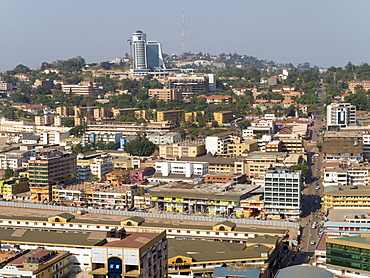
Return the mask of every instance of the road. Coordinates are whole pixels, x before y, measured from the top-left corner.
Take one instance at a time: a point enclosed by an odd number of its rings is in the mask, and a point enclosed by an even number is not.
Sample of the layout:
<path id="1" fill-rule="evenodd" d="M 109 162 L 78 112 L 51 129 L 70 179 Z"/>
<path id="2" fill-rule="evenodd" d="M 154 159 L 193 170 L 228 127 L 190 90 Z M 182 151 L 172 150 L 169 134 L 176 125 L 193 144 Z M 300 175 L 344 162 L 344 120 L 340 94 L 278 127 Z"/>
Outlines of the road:
<path id="1" fill-rule="evenodd" d="M 320 207 L 322 193 L 321 180 L 322 159 L 323 159 L 315 145 L 306 145 L 306 149 L 308 156 L 308 164 L 311 168 L 311 174 L 307 179 L 307 183 L 302 192 L 302 210 L 300 227 L 301 225 L 301 239 L 300 250 L 305 253 L 297 256 L 293 264 L 296 265 L 304 263 L 312 263 L 314 252 L 318 242 L 319 237 L 320 223 L 322 219 L 320 210 L 321 206 Z M 321 136 L 319 136 L 319 130 L 323 125 L 322 120 L 321 109 L 323 108 L 322 101 L 324 95 L 324 91 L 320 83 L 318 91 L 318 100 L 319 98 L 318 108 L 315 114 L 314 124 L 311 128 L 312 132 L 311 137 L 311 141 L 317 142 L 321 142 Z M 316 222 L 316 225 L 312 225 Z"/>

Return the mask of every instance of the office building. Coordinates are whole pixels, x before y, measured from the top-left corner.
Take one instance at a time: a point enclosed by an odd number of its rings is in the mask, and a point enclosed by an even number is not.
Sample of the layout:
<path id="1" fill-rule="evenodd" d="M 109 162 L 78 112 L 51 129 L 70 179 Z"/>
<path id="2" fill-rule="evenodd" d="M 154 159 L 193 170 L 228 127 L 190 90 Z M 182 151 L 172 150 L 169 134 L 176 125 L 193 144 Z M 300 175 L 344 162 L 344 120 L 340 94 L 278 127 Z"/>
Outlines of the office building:
<path id="1" fill-rule="evenodd" d="M 327 238 L 326 241 L 326 268 L 333 273 L 342 277 L 352 277 L 357 278 L 370 277 L 370 264 L 369 260 L 370 252 L 370 237 L 363 235 L 365 236 L 355 237 Z"/>
<path id="2" fill-rule="evenodd" d="M 76 155 L 66 154 L 59 151 L 54 151 L 52 152 L 43 152 L 34 157 L 31 157 L 28 163 L 28 173 L 32 197 L 38 201 L 47 200 L 51 201 L 51 186 L 59 184 L 69 184 L 76 181 Z"/>
<path id="3" fill-rule="evenodd" d="M 169 100 L 177 100 L 182 99 L 182 95 L 179 89 L 149 89 L 149 98 L 152 99 L 156 98 L 158 100 L 163 100 L 167 102 Z"/>
<path id="4" fill-rule="evenodd" d="M 361 133 L 353 132 L 326 132 L 323 138 L 323 147 L 322 149 L 324 160 L 333 162 L 338 161 L 351 162 L 358 163 L 363 161 L 363 137 Z"/>
<path id="5" fill-rule="evenodd" d="M 181 134 L 179 133 L 172 132 L 164 133 L 160 133 L 156 132 L 149 135 L 147 135 L 147 139 L 151 142 L 155 144 L 171 144 L 179 142 L 181 139 Z"/>
<path id="6" fill-rule="evenodd" d="M 175 76 L 169 76 L 167 85 L 169 89 L 179 89 L 181 92 L 183 99 L 188 99 L 196 95 L 196 93 L 200 92 L 201 91 L 205 93 L 209 93 L 209 80 L 207 75 L 179 75 Z"/>
<path id="7" fill-rule="evenodd" d="M 327 106 L 327 126 L 328 130 L 337 130 L 341 128 L 341 127 L 345 127 L 349 125 L 355 125 L 356 123 L 356 106 L 352 105 L 349 103 L 333 103 Z"/>
<path id="8" fill-rule="evenodd" d="M 223 124 L 227 124 L 231 122 L 234 117 L 233 116 L 233 112 L 231 111 L 222 111 L 218 112 L 214 112 L 213 115 L 215 121 L 221 126 Z"/>
<path id="9" fill-rule="evenodd" d="M 167 159 L 171 159 L 181 157 L 195 157 L 206 154 L 205 145 L 203 141 L 182 141 L 184 142 L 173 143 L 163 144 L 159 145 L 159 156 L 164 158 Z"/>
<path id="10" fill-rule="evenodd" d="M 300 173 L 287 170 L 267 170 L 264 176 L 265 183 L 264 192 L 265 208 L 264 206 L 265 215 L 269 216 L 292 217 L 296 218 L 300 216 L 301 208 L 301 186 L 302 186 Z"/>
<path id="11" fill-rule="evenodd" d="M 161 69 L 161 70 L 165 69 L 165 66 L 162 54 L 161 44 L 156 41 L 146 41 L 146 34 L 139 30 L 132 34 L 130 41 L 131 47 L 131 53 L 133 61 L 133 67 L 134 71 L 145 71 Z"/>
<path id="12" fill-rule="evenodd" d="M 16 194 L 29 191 L 29 183 L 27 178 L 25 177 L 12 177 L 12 178 L 0 180 L 0 194 L 1 198 L 7 198 L 5 199 L 11 198 L 13 194 Z"/>

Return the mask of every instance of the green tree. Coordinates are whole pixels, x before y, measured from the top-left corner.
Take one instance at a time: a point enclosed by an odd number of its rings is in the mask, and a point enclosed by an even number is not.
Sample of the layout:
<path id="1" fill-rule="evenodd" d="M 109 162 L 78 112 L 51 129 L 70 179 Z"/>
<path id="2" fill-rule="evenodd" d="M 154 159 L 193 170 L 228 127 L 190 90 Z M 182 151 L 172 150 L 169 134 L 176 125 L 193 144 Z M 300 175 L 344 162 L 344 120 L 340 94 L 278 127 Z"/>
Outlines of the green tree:
<path id="1" fill-rule="evenodd" d="M 242 122 L 238 124 L 238 128 L 241 130 L 245 129 L 249 126 L 251 125 L 249 120 L 243 120 Z"/>
<path id="2" fill-rule="evenodd" d="M 79 125 L 77 126 L 76 126 L 69 131 L 70 133 L 70 135 L 72 135 L 76 137 L 80 137 L 85 133 L 87 126 L 85 125 Z"/>
<path id="3" fill-rule="evenodd" d="M 317 142 L 316 145 L 320 153 L 322 150 L 322 142 Z"/>
<path id="4" fill-rule="evenodd" d="M 94 182 L 99 182 L 99 178 L 93 174 L 91 173 L 90 173 L 88 178 L 89 180 L 89 182 L 96 183 Z"/>
<path id="5" fill-rule="evenodd" d="M 137 137 L 133 140 L 129 142 L 127 142 L 124 146 L 124 150 L 131 155 L 138 156 L 149 156 L 155 151 L 156 147 L 156 145 L 147 139 L 145 134 L 139 133 Z"/>
<path id="6" fill-rule="evenodd" d="M 7 168 L 5 171 L 4 175 L 4 179 L 8 179 L 15 176 L 15 173 L 13 169 Z"/>
<path id="7" fill-rule="evenodd" d="M 291 168 L 296 171 L 301 171 L 301 174 L 303 178 L 306 178 L 310 171 L 310 167 L 308 165 L 304 164 L 295 164 L 297 165 L 293 165 Z"/>
<path id="8" fill-rule="evenodd" d="M 67 118 L 64 122 L 64 126 L 67 127 L 74 127 L 74 122 L 75 124 L 74 118 Z"/>

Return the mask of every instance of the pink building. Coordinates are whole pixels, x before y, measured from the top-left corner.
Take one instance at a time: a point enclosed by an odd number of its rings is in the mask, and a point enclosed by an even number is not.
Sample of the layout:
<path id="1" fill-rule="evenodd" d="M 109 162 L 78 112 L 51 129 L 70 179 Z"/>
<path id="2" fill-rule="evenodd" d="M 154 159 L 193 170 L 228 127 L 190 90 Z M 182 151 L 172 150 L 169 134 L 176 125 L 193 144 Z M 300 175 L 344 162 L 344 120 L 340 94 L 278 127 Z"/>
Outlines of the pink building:
<path id="1" fill-rule="evenodd" d="M 130 180 L 135 183 L 138 184 L 140 184 L 147 181 L 147 177 L 153 176 L 155 172 L 155 168 L 151 167 L 147 167 L 143 168 L 140 168 L 132 170 L 130 170 Z"/>

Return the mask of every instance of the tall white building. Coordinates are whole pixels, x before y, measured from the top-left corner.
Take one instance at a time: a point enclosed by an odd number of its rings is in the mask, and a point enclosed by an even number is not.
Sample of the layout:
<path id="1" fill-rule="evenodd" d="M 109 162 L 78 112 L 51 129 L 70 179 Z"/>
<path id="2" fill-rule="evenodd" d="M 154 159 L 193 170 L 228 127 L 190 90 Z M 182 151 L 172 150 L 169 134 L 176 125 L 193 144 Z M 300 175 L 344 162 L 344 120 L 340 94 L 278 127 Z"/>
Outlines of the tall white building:
<path id="1" fill-rule="evenodd" d="M 356 124 L 356 108 L 355 106 L 350 104 L 351 103 L 333 103 L 327 106 L 327 126 L 328 130 L 338 127 L 338 128 L 348 126 L 346 125 Z"/>
<path id="2" fill-rule="evenodd" d="M 94 158 L 94 163 L 90 164 L 91 173 L 99 178 L 99 180 L 104 180 L 106 174 L 113 171 L 114 169 L 114 164 L 112 158 L 112 157 L 107 156 L 109 157 L 104 157 Z"/>
<path id="3" fill-rule="evenodd" d="M 264 195 L 264 199 L 265 205 L 264 209 L 266 215 L 273 215 L 289 217 L 299 217 L 301 210 L 301 174 L 298 172 L 293 172 L 289 170 L 270 170 L 265 173 L 264 180 L 265 180 Z"/>
<path id="4" fill-rule="evenodd" d="M 161 69 L 165 69 L 165 66 L 162 54 L 161 44 L 156 41 L 146 41 L 146 34 L 141 31 L 142 30 L 137 30 L 132 36 L 130 41 L 131 43 L 131 53 L 133 60 L 133 69 L 137 71 L 144 71 Z"/>

